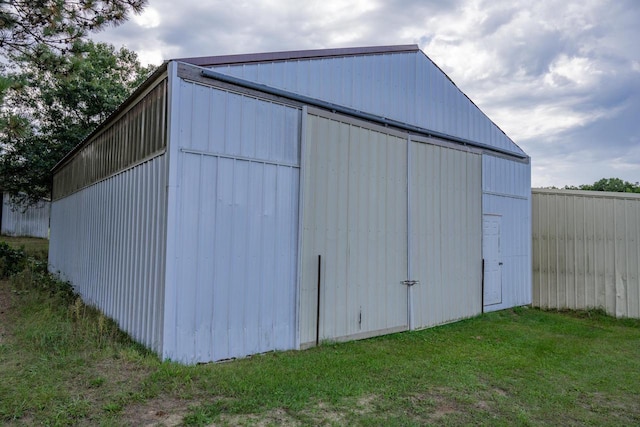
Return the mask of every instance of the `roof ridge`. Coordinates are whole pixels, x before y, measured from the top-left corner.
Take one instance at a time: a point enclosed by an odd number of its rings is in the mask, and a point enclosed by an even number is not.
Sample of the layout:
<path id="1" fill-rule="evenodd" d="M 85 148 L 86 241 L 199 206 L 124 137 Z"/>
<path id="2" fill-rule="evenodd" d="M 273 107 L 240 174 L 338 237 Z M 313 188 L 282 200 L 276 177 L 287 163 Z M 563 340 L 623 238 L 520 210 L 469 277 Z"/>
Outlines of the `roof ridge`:
<path id="1" fill-rule="evenodd" d="M 411 44 L 409 45 L 399 45 L 356 47 L 305 50 L 285 51 L 260 53 L 224 55 L 216 56 L 181 58 L 177 58 L 173 60 L 187 63 L 198 66 L 205 66 L 248 63 L 279 61 L 333 57 L 380 54 L 389 53 L 416 52 L 420 51 L 418 44 Z"/>

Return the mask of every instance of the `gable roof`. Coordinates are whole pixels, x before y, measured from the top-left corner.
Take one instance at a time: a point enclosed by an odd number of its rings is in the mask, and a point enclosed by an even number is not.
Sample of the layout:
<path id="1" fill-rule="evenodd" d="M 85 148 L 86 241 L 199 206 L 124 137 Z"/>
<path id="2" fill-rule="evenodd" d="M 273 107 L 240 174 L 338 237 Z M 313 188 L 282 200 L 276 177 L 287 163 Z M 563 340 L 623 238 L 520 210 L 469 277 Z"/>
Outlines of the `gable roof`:
<path id="1" fill-rule="evenodd" d="M 526 153 L 478 108 L 435 63 L 415 45 L 362 47 L 295 51 L 185 58 L 175 60 L 210 69 L 229 76 L 312 98 L 432 131 L 437 134 L 451 137 L 458 140 L 474 141 L 483 146 L 494 147 L 500 151 L 526 157 Z"/>

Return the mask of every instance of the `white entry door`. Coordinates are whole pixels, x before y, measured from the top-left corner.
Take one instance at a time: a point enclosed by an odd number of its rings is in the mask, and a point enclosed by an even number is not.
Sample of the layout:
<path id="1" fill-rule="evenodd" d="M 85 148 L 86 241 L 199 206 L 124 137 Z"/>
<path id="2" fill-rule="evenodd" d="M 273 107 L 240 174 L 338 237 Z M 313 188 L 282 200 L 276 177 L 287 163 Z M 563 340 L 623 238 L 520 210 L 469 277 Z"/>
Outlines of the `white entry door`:
<path id="1" fill-rule="evenodd" d="M 484 214 L 483 219 L 483 247 L 484 269 L 484 306 L 498 304 L 502 303 L 502 262 L 500 242 L 501 222 L 501 215 Z"/>

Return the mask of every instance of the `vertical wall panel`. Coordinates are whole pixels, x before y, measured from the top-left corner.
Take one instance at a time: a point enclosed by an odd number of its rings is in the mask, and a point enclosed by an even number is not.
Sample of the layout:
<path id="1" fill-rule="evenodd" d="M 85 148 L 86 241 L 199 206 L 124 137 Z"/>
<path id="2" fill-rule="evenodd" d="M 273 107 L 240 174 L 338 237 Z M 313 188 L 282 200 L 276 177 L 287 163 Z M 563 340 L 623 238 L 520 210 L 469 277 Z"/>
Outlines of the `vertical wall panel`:
<path id="1" fill-rule="evenodd" d="M 291 349 L 296 347 L 296 302 L 300 113 L 298 109 L 193 83 L 180 79 L 178 97 L 177 138 L 171 142 L 177 145 L 177 207 L 175 227 L 176 251 L 171 260 L 175 273 L 166 283 L 178 297 L 168 302 L 169 310 L 176 315 L 167 325 L 168 330 L 163 357 L 187 363 L 214 361 L 269 351 Z"/>
<path id="2" fill-rule="evenodd" d="M 634 194 L 559 190 L 537 190 L 533 190 L 533 304 L 542 308 L 573 309 L 603 308 L 609 314 L 619 317 L 640 317 L 640 282 L 638 269 L 640 248 L 640 196 Z"/>
<path id="3" fill-rule="evenodd" d="M 165 219 L 166 203 L 165 192 L 167 171 L 165 157 L 162 155 L 53 202 L 51 216 L 51 234 L 49 256 L 50 271 L 71 282 L 75 290 L 81 294 L 85 302 L 97 307 L 114 320 L 135 339 L 157 352 L 162 352 L 162 329 L 164 298 L 164 250 L 166 223 Z"/>
<path id="4" fill-rule="evenodd" d="M 229 159 L 212 155 L 184 153 L 182 157 L 180 212 L 177 270 L 179 276 L 176 325 L 175 342 L 167 344 L 166 354 L 173 359 L 189 363 L 239 357 L 272 350 L 294 348 L 295 336 L 295 288 L 297 252 L 297 218 L 298 168 L 244 160 Z"/>
<path id="5" fill-rule="evenodd" d="M 516 306 L 530 304 L 532 296 L 532 279 L 531 212 L 530 183 L 530 164 L 483 154 L 482 159 L 482 187 L 483 191 L 482 210 L 483 214 L 501 215 L 501 234 L 500 238 L 502 259 L 502 300 L 500 304 L 485 305 L 485 311 L 493 311 Z"/>
<path id="6" fill-rule="evenodd" d="M 1 234 L 11 236 L 24 236 L 44 238 L 49 238 L 49 220 L 51 205 L 49 201 L 43 200 L 32 206 L 25 209 L 21 206 L 15 206 L 11 203 L 9 194 L 5 192 L 2 196 L 1 229 Z"/>
<path id="7" fill-rule="evenodd" d="M 406 231 L 407 205 L 406 139 L 389 133 L 357 125 L 358 121 L 342 121 L 339 116 L 322 117 L 311 113 L 307 117 L 305 183 L 303 207 L 302 264 L 300 307 L 300 341 L 304 347 L 316 341 L 316 327 L 318 255 L 322 255 L 320 309 L 320 339 L 341 339 L 358 338 L 407 329 L 407 289 L 401 282 L 406 279 L 407 257 Z"/>
<path id="8" fill-rule="evenodd" d="M 482 309 L 481 291 L 482 287 L 481 240 L 481 155 L 419 142 L 413 142 L 411 148 L 411 189 L 411 233 L 412 279 L 420 282 L 412 288 L 413 298 L 414 325 L 418 328 L 436 325 L 479 314 Z"/>

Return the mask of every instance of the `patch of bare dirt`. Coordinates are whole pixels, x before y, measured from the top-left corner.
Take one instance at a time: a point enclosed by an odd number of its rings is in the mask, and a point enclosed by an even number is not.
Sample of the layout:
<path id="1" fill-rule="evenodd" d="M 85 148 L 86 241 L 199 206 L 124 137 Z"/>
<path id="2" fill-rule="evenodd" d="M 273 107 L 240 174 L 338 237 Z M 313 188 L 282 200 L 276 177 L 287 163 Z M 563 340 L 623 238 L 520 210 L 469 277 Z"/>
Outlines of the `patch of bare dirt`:
<path id="1" fill-rule="evenodd" d="M 444 390 L 437 390 L 437 389 L 427 393 L 416 394 L 410 398 L 414 406 L 422 408 L 421 412 L 416 410 L 416 414 L 423 413 L 418 416 L 423 422 L 427 420 L 427 423 L 437 423 L 444 417 L 450 414 L 461 412 L 458 402 L 454 399 L 448 396 Z M 426 414 L 426 420 L 422 419 Z"/>
<path id="2" fill-rule="evenodd" d="M 302 425 L 300 422 L 288 414 L 284 409 L 276 408 L 260 415 L 252 414 L 227 415 L 225 414 L 221 415 L 219 423 L 212 424 L 208 427 L 229 426 L 250 426 L 263 427 L 272 426 L 297 427 Z"/>
<path id="3" fill-rule="evenodd" d="M 361 396 L 353 405 L 334 407 L 323 402 L 319 402 L 312 408 L 301 411 L 299 418 L 294 417 L 281 408 L 274 409 L 260 414 L 221 415 L 218 423 L 211 424 L 210 427 L 227 426 L 243 426 L 247 425 L 261 427 L 274 426 L 295 427 L 305 425 L 327 426 L 332 425 L 348 425 L 349 415 L 356 413 L 359 416 L 374 412 L 374 403 L 378 396 L 374 395 Z"/>
<path id="4" fill-rule="evenodd" d="M 126 425 L 150 427 L 172 427 L 182 425 L 183 418 L 187 413 L 189 408 L 194 402 L 165 396 L 154 398 L 138 405 L 132 405 L 126 408 L 122 415 L 121 421 Z"/>

